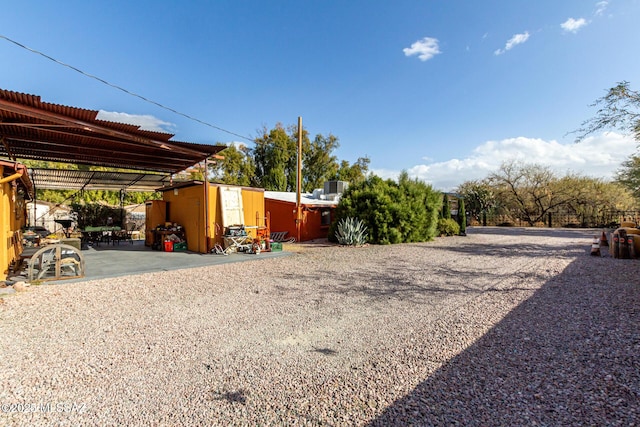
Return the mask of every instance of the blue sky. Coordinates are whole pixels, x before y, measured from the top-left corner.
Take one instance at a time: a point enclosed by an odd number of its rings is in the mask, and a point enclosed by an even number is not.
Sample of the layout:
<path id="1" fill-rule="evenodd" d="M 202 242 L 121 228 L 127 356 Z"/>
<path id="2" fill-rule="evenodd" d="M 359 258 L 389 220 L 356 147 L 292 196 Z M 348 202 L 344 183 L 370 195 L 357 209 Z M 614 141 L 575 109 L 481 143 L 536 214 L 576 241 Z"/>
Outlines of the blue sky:
<path id="1" fill-rule="evenodd" d="M 640 56 L 636 55 L 640 32 L 640 0 L 519 0 L 269 1 L 164 1 L 58 2 L 25 0 L 4 7 L 0 19 L 0 34 L 144 97 L 233 133 L 229 134 L 153 105 L 0 39 L 0 88 L 40 95 L 44 101 L 109 112 L 114 120 L 129 119 L 176 134 L 175 140 L 202 143 L 248 142 L 233 134 L 254 138 L 263 126 L 271 128 L 277 123 L 295 124 L 299 115 L 310 134 L 335 134 L 341 142 L 335 155 L 352 162 L 363 155 L 371 158 L 371 170 L 384 177 L 394 177 L 403 169 L 445 191 L 468 179 L 483 178 L 504 160 L 517 159 L 547 165 L 560 173 L 573 172 L 610 178 L 622 161 L 637 150 L 636 141 L 616 133 L 597 134 L 577 145 L 570 134 L 597 111 L 589 105 L 617 83 L 626 79 L 634 89 L 640 88 Z"/>

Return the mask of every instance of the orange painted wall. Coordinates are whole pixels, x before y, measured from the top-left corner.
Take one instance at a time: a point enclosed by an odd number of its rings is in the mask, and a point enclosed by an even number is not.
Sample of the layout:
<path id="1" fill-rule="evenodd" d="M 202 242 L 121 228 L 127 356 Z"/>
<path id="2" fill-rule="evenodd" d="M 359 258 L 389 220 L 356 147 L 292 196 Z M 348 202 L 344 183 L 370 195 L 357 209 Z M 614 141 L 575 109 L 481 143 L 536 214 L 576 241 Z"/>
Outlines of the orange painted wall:
<path id="1" fill-rule="evenodd" d="M 248 187 L 241 187 L 241 191 L 243 203 L 244 221 L 244 225 L 248 227 L 263 226 L 265 213 L 264 200 L 264 189 Z M 212 213 L 211 218 L 213 218 L 211 236 L 212 234 L 214 244 L 223 244 L 224 228 L 222 222 L 222 207 L 219 201 L 219 185 L 211 184 L 210 189 L 211 199 L 216 201 L 209 205 Z M 256 238 L 256 228 L 247 228 L 247 233 Z"/>
<path id="2" fill-rule="evenodd" d="M 11 182 L 0 184 L 0 234 L 1 238 L 0 245 L 0 280 L 6 280 L 10 264 L 18 260 L 21 253 L 21 245 L 20 236 L 17 232 L 21 230 L 26 224 L 26 205 L 23 198 L 20 196 Z M 4 176 L 4 166 L 0 166 L 0 178 Z M 7 175 L 15 173 L 14 169 L 9 168 Z"/>
<path id="3" fill-rule="evenodd" d="M 271 228 L 271 232 L 277 232 L 288 231 L 287 238 L 297 238 L 297 233 L 295 221 L 296 217 L 295 212 L 296 207 L 295 203 L 270 199 L 265 199 L 265 211 L 270 212 Z M 329 226 L 323 226 L 321 220 L 321 208 L 307 205 L 302 205 L 303 215 L 303 221 L 301 227 L 301 237 L 300 241 L 306 241 L 315 239 L 326 238 L 328 235 Z"/>
<path id="4" fill-rule="evenodd" d="M 11 247 L 11 210 L 11 183 L 0 184 L 0 234 L 2 240 L 0 242 L 0 280 L 6 279 L 9 265 L 11 262 L 9 254 Z M 3 167 L 0 165 L 0 177 L 3 177 Z"/>
<path id="5" fill-rule="evenodd" d="M 163 198 L 167 203 L 167 209 L 169 221 L 180 225 L 184 228 L 187 245 L 188 250 L 202 253 L 206 253 L 205 238 L 205 230 L 204 211 L 202 207 L 204 204 L 204 191 L 202 185 L 192 185 L 192 186 L 173 189 L 163 192 Z"/>

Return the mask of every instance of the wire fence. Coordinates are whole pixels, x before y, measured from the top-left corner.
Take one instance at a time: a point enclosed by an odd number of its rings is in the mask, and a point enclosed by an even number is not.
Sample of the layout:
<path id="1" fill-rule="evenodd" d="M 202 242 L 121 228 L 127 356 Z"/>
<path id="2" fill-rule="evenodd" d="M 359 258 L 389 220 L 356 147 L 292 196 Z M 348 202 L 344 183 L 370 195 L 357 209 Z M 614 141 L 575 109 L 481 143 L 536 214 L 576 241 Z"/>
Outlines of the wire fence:
<path id="1" fill-rule="evenodd" d="M 610 211 L 605 211 L 590 215 L 582 215 L 566 213 L 549 213 L 544 216 L 544 220 L 538 222 L 533 225 L 535 227 L 564 228 L 618 228 L 622 222 L 632 222 L 640 226 L 640 210 L 623 211 L 612 210 Z M 507 226 L 528 227 L 532 226 L 528 221 L 523 220 L 516 215 L 512 214 L 486 214 L 476 218 L 467 216 L 469 225 L 474 226 Z"/>

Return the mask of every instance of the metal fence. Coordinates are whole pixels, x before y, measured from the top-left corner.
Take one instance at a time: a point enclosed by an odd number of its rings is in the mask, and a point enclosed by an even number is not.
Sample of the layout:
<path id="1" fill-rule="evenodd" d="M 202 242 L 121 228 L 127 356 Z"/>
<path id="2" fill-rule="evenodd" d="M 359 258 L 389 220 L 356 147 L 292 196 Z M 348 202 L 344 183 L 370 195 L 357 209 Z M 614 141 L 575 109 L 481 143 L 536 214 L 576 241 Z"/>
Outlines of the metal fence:
<path id="1" fill-rule="evenodd" d="M 544 217 L 544 221 L 537 222 L 534 227 L 546 227 L 593 228 L 616 228 L 623 222 L 633 222 L 640 225 L 640 210 L 624 211 L 610 210 L 591 215 L 581 215 L 566 213 L 549 213 Z M 508 226 L 527 227 L 531 226 L 528 222 L 523 220 L 512 214 L 498 214 L 494 215 L 488 214 L 479 218 L 467 217 L 469 225 L 500 226 Z"/>

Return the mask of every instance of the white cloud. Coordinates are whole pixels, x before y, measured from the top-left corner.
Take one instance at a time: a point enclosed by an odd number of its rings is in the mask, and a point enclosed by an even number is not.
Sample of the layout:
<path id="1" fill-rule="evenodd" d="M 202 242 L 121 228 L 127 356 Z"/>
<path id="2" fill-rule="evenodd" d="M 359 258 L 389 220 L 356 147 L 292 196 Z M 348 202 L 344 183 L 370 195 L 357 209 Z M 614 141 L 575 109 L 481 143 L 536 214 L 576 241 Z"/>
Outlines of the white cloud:
<path id="1" fill-rule="evenodd" d="M 437 38 L 426 37 L 422 39 L 415 42 L 408 48 L 404 48 L 403 51 L 406 56 L 418 55 L 418 58 L 422 61 L 426 61 L 433 58 L 436 55 L 442 53 L 439 49 L 439 42 Z"/>
<path id="2" fill-rule="evenodd" d="M 571 173 L 611 180 L 623 161 L 636 152 L 638 143 L 633 138 L 615 133 L 605 133 L 600 135 L 589 137 L 579 143 L 570 142 L 564 145 L 554 140 L 548 141 L 537 138 L 516 137 L 497 141 L 488 141 L 474 149 L 466 158 L 449 160 L 442 162 L 429 162 L 412 166 L 407 169 L 409 175 L 429 183 L 438 190 L 449 191 L 466 181 L 485 178 L 492 172 L 496 171 L 504 161 L 518 160 L 531 164 L 538 164 L 549 167 L 560 176 Z M 400 171 L 372 169 L 374 173 L 384 178 L 396 179 Z"/>
<path id="3" fill-rule="evenodd" d="M 598 16 L 602 15 L 608 6 L 609 2 L 610 1 L 606 0 L 604 1 L 600 1 L 596 3 L 596 9 L 594 13 L 594 15 Z"/>
<path id="4" fill-rule="evenodd" d="M 504 49 L 499 49 L 494 52 L 495 55 L 500 55 L 511 49 L 517 45 L 521 44 L 525 42 L 529 39 L 530 35 L 528 31 L 526 31 L 523 33 L 516 34 L 509 39 L 506 43 Z"/>
<path id="5" fill-rule="evenodd" d="M 583 18 L 576 19 L 572 18 L 568 18 L 565 22 L 561 24 L 561 28 L 566 32 L 570 32 L 575 33 L 581 28 L 587 25 L 587 21 Z"/>
<path id="6" fill-rule="evenodd" d="M 236 149 L 240 149 L 239 150 L 247 147 L 247 142 L 237 141 L 231 141 L 226 143 L 226 145 L 230 146 L 231 145 L 235 146 Z"/>
<path id="7" fill-rule="evenodd" d="M 151 115 L 136 115 L 119 112 L 112 112 L 100 110 L 97 116 L 97 119 L 107 121 L 131 124 L 139 126 L 143 130 L 159 132 L 172 133 L 171 129 L 175 128 L 175 124 L 163 121 Z"/>

